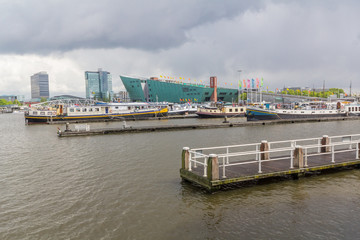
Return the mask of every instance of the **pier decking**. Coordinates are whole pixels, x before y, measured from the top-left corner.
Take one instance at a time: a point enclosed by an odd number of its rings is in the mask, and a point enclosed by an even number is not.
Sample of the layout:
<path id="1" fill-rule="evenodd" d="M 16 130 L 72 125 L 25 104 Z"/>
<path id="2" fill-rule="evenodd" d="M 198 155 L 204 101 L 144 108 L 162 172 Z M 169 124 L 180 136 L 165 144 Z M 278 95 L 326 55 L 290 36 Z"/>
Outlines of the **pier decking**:
<path id="1" fill-rule="evenodd" d="M 259 143 L 217 147 L 192 149 L 185 147 L 182 153 L 182 167 L 180 170 L 180 176 L 185 180 L 196 184 L 210 191 L 217 190 L 227 186 L 265 179 L 280 177 L 288 177 L 297 178 L 313 172 L 319 173 L 328 170 L 337 170 L 347 167 L 360 166 L 359 152 L 360 134 L 354 135 L 338 136 L 292 140 L 272 142 L 263 141 Z"/>

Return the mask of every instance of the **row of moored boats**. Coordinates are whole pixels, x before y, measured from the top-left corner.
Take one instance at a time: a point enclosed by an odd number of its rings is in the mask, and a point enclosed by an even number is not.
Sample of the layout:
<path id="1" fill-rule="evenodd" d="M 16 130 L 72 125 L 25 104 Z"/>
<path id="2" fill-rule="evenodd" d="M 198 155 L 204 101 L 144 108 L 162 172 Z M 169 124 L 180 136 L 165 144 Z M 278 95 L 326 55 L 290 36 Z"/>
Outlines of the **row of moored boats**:
<path id="1" fill-rule="evenodd" d="M 161 103 L 143 103 L 139 102 L 133 103 L 123 103 L 85 102 L 77 100 L 70 100 L 66 101 L 52 101 L 31 106 L 25 113 L 25 119 L 27 123 L 35 123 L 59 121 L 88 121 L 106 119 L 145 119 L 155 117 L 162 117 L 170 115 L 189 114 L 196 114 L 202 118 L 218 118 L 247 117 L 247 121 L 286 119 L 309 118 L 338 117 L 355 116 L 360 116 L 360 104 L 347 102 L 309 102 L 290 104 L 277 104 L 261 103 L 248 106 L 233 104 L 214 103 L 201 105 L 192 103 L 177 104 Z"/>

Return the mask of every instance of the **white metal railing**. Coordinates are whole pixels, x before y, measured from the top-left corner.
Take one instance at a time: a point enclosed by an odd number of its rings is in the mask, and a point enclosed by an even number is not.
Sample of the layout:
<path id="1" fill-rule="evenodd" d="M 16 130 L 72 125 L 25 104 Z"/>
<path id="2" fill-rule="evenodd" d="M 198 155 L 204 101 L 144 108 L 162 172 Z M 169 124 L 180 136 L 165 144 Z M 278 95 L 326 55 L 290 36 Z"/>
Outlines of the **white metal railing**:
<path id="1" fill-rule="evenodd" d="M 204 169 L 203 177 L 207 177 L 207 161 L 210 154 L 214 154 L 215 151 L 219 160 L 219 168 L 222 168 L 222 178 L 226 178 L 226 168 L 239 165 L 254 164 L 258 164 L 258 173 L 262 173 L 262 163 L 289 159 L 289 168 L 294 169 L 294 151 L 296 147 L 301 147 L 303 149 L 304 159 L 304 167 L 308 167 L 308 157 L 322 155 L 331 154 L 331 163 L 335 163 L 335 154 L 338 153 L 356 151 L 356 159 L 359 159 L 359 152 L 360 134 L 352 134 L 350 135 L 345 135 L 328 137 L 329 141 L 327 145 L 321 143 L 323 137 L 317 138 L 297 139 L 295 140 L 267 142 L 269 149 L 268 151 L 261 151 L 260 148 L 261 144 L 259 143 L 224 146 L 201 148 L 197 148 L 189 150 L 189 171 L 192 171 L 192 168 L 197 168 L 198 165 L 202 165 Z M 268 154 L 268 159 L 262 159 L 260 154 Z M 321 148 L 330 148 L 330 151 L 321 152 Z M 284 144 L 289 146 L 275 148 L 278 145 L 284 145 Z M 348 148 L 340 148 L 344 146 Z M 240 149 L 236 151 L 233 149 Z"/>

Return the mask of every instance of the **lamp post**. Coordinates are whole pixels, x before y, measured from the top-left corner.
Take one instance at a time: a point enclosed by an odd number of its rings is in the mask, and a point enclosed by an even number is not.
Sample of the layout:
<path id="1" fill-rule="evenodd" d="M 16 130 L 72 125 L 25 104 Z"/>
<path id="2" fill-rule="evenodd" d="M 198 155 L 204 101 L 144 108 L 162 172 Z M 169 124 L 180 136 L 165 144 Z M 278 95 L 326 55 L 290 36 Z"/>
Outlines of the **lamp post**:
<path id="1" fill-rule="evenodd" d="M 241 95 L 240 94 L 240 90 L 241 78 L 241 74 L 242 70 L 238 70 L 239 74 L 239 79 L 238 94 L 238 104 L 240 104 Z"/>

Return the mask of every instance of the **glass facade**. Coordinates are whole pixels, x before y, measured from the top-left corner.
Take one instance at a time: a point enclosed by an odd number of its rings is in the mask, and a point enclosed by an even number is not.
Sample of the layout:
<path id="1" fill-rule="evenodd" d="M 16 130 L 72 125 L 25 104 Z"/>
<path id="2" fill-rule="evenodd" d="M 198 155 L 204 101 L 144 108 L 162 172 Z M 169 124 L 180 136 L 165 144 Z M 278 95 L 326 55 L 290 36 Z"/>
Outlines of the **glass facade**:
<path id="1" fill-rule="evenodd" d="M 102 71 L 100 68 L 97 72 L 90 71 L 86 71 L 85 74 L 86 94 L 86 98 L 93 99 L 104 100 L 109 98 L 111 99 L 113 98 L 112 83 L 112 78 L 110 73 L 106 71 Z"/>
<path id="2" fill-rule="evenodd" d="M 40 72 L 31 76 L 31 98 L 43 98 L 41 97 L 49 98 L 49 81 L 48 74 L 45 72 Z"/>
<path id="3" fill-rule="evenodd" d="M 161 80 L 154 80 L 150 79 L 142 80 L 142 79 L 120 76 L 121 79 L 129 95 L 131 101 L 161 102 L 165 101 L 166 102 L 178 103 L 191 102 L 206 102 L 210 101 L 211 96 L 213 93 L 214 89 L 204 85 L 195 84 L 181 83 L 173 81 Z M 238 96 L 238 89 L 217 88 L 218 100 L 228 102 L 237 102 Z"/>

